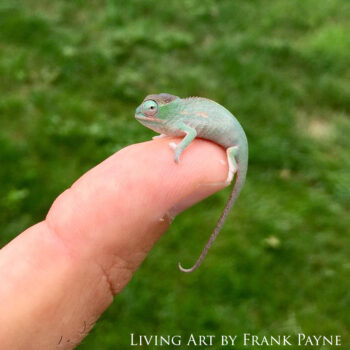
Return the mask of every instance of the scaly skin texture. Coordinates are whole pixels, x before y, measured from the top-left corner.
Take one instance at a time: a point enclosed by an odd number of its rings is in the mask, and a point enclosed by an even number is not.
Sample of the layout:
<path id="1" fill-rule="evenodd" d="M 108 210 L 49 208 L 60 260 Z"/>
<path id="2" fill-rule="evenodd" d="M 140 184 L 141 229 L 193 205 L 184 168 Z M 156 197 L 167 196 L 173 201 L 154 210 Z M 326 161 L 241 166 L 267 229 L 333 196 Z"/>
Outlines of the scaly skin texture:
<path id="1" fill-rule="evenodd" d="M 235 173 L 236 175 L 235 184 L 225 207 L 213 232 L 209 240 L 195 264 L 191 268 L 187 269 L 183 268 L 179 262 L 179 269 L 184 272 L 192 272 L 199 267 L 216 237 L 220 231 L 230 211 L 238 197 L 244 184 L 246 176 L 248 164 L 248 145 L 246 136 L 242 127 L 238 121 L 229 111 L 219 104 L 209 99 L 198 97 L 180 98 L 176 96 L 164 93 L 147 96 L 139 107 L 136 109 L 135 118 L 147 127 L 163 135 L 183 137 L 182 141 L 178 145 L 170 144 L 174 151 L 174 158 L 175 162 L 179 162 L 180 156 L 187 146 L 197 137 L 210 140 L 226 148 L 229 167 L 229 171 L 226 183 L 230 183 Z"/>

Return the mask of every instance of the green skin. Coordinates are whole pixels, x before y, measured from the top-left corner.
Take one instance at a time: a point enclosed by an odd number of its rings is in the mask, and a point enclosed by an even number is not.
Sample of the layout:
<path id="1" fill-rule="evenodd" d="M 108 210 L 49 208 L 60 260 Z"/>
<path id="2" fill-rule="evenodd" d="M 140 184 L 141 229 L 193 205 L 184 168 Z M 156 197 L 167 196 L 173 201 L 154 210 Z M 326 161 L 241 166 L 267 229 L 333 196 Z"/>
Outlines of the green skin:
<path id="1" fill-rule="evenodd" d="M 219 104 L 209 99 L 198 97 L 180 98 L 176 96 L 164 93 L 156 95 L 150 95 L 146 97 L 141 105 L 136 109 L 135 118 L 145 126 L 163 135 L 180 137 L 184 136 L 180 143 L 176 145 L 170 144 L 174 151 L 174 159 L 177 164 L 182 153 L 189 144 L 197 137 L 210 140 L 226 148 L 229 167 L 229 173 L 226 182 L 230 183 L 235 173 L 237 173 L 234 186 L 229 198 L 216 226 L 209 240 L 197 261 L 191 268 L 187 269 L 183 268 L 179 262 L 179 269 L 184 272 L 192 272 L 199 267 L 216 237 L 220 231 L 230 211 L 238 197 L 244 184 L 246 176 L 248 164 L 248 145 L 246 136 L 242 127 L 238 121 L 229 111 Z"/>

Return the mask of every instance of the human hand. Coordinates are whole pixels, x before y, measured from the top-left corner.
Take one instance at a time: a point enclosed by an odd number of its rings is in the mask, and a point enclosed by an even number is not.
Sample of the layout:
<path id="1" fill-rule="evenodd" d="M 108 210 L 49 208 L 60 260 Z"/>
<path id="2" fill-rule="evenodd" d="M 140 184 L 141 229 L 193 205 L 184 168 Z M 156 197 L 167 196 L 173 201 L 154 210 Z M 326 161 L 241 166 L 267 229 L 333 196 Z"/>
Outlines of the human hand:
<path id="1" fill-rule="evenodd" d="M 45 220 L 29 228 L 0 250 L 0 343 L 2 349 L 72 349 L 86 336 L 104 310 L 111 304 L 113 297 L 125 287 L 154 244 L 167 229 L 173 216 L 195 203 L 224 187 L 228 169 L 225 151 L 216 144 L 202 140 L 195 140 L 183 156 L 180 163 L 176 164 L 173 159 L 173 152 L 168 146 L 172 138 L 162 138 L 156 140 L 133 145 L 123 149 L 86 173 L 56 199 Z"/>

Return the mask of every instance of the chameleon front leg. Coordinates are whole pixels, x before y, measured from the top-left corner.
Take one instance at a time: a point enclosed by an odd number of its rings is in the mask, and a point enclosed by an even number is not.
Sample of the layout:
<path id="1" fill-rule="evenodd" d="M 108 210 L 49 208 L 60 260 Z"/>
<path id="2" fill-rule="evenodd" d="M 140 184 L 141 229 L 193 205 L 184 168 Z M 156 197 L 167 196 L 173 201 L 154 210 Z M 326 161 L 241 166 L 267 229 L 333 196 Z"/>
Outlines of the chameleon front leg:
<path id="1" fill-rule="evenodd" d="M 182 139 L 180 143 L 175 146 L 172 142 L 170 145 L 174 150 L 174 159 L 177 164 L 179 161 L 180 156 L 185 149 L 193 140 L 197 135 L 197 133 L 195 129 L 191 127 L 190 127 L 182 122 L 176 124 L 176 128 L 185 133 L 185 137 Z"/>

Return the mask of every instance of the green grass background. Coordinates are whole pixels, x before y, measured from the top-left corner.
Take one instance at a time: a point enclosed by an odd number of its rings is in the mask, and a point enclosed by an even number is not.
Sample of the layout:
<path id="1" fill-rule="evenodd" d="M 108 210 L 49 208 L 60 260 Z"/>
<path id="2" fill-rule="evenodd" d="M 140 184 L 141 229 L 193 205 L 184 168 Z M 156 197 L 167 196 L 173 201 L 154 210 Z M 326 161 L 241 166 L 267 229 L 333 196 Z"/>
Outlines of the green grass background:
<path id="1" fill-rule="evenodd" d="M 262 335 L 293 334 L 300 332 L 311 334 L 341 334 L 344 349 L 349 349 L 350 299 L 349 289 L 350 165 L 350 2 L 333 0 L 287 0 L 269 1 L 237 0 L 125 1 L 1 0 L 0 9 L 0 244 L 4 245 L 27 227 L 43 219 L 54 198 L 86 171 L 114 152 L 130 144 L 148 140 L 154 134 L 133 120 L 134 109 L 148 93 L 167 92 L 181 96 L 197 95 L 211 98 L 226 106 L 238 117 L 246 131 L 250 147 L 250 162 L 247 181 L 239 201 L 202 267 L 192 275 L 181 274 L 175 266 L 179 258 L 188 266 L 198 256 L 226 201 L 229 190 L 222 191 L 178 217 L 167 233 L 154 248 L 125 290 L 116 299 L 78 349 L 130 349 L 130 333 L 143 334 L 240 334 L 247 332 Z"/>

